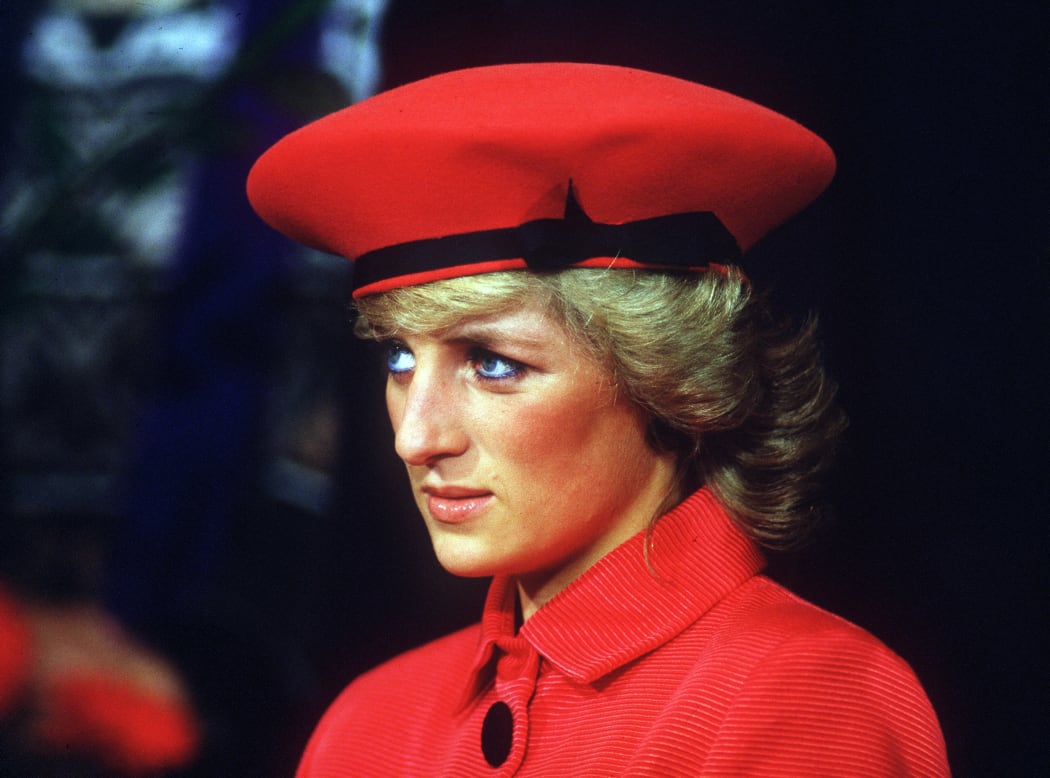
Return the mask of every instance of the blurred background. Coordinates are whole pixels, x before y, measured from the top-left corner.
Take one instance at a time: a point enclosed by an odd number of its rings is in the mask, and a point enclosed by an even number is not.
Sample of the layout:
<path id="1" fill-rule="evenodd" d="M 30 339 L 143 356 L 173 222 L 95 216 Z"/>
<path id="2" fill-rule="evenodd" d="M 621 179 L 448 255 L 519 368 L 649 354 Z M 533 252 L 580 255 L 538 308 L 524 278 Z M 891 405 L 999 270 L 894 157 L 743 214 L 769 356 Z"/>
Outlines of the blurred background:
<path id="1" fill-rule="evenodd" d="M 398 651 L 473 621 L 479 615 L 485 582 L 452 579 L 436 566 L 391 446 L 377 360 L 348 330 L 345 262 L 293 246 L 256 220 L 242 194 L 246 172 L 259 153 L 292 128 L 374 92 L 448 69 L 513 61 L 584 60 L 647 68 L 725 89 L 790 115 L 826 138 L 839 155 L 839 175 L 818 204 L 756 248 L 744 264 L 755 284 L 795 317 L 820 312 L 829 365 L 853 424 L 833 493 L 837 518 L 810 548 L 770 559 L 772 574 L 808 598 L 872 630 L 914 666 L 940 715 L 957 776 L 1050 775 L 1047 751 L 1047 394 L 1048 314 L 1047 14 L 1043 3 L 829 2 L 443 0 L 73 0 L 0 4 L 0 693 L 0 776 L 288 776 L 325 705 L 354 675 Z"/>

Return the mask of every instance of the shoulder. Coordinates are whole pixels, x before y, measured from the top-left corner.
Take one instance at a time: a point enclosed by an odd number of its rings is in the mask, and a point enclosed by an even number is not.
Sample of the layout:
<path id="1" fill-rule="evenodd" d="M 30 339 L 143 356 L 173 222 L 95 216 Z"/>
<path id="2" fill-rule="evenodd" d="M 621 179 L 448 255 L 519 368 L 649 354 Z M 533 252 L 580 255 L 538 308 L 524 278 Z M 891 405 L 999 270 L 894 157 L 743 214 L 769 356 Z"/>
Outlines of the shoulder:
<path id="1" fill-rule="evenodd" d="M 935 714 L 920 683 L 907 663 L 869 632 L 798 597 L 768 579 L 758 577 L 741 590 L 724 615 L 722 636 L 737 661 L 738 682 L 728 703 L 719 738 L 726 755 L 737 761 L 743 754 L 777 754 L 782 763 L 791 763 L 785 752 L 797 752 L 799 775 L 812 774 L 808 767 L 838 774 L 851 774 L 845 765 L 866 763 L 866 769 L 879 765 L 886 774 L 913 775 L 947 775 L 943 740 Z"/>
<path id="2" fill-rule="evenodd" d="M 852 690 L 859 695 L 866 695 L 876 687 L 882 699 L 896 694 L 925 697 L 918 680 L 906 662 L 868 631 L 801 598 L 765 577 L 758 576 L 727 599 L 711 614 L 719 621 L 719 640 L 737 663 L 743 680 L 741 694 L 769 682 L 778 690 L 769 699 L 783 699 L 789 689 L 797 696 L 792 703 L 802 703 L 807 695 L 845 694 Z"/>
<path id="3" fill-rule="evenodd" d="M 337 697 L 317 725 L 302 759 L 299 775 L 325 774 L 329 763 L 349 764 L 361 754 L 396 753 L 403 740 L 415 737 L 429 737 L 447 726 L 453 718 L 456 704 L 462 698 L 479 640 L 480 628 L 476 625 L 451 634 L 404 653 L 359 676 Z"/>
<path id="4" fill-rule="evenodd" d="M 864 629 L 803 599 L 767 578 L 758 576 L 740 590 L 735 600 L 726 602 L 725 629 L 739 651 L 753 664 L 755 672 L 780 668 L 787 672 L 794 667 L 816 670 L 823 668 L 827 673 L 849 679 L 854 671 L 860 678 L 873 671 L 886 682 L 895 678 L 917 685 L 917 681 L 909 666 L 879 639 Z"/>

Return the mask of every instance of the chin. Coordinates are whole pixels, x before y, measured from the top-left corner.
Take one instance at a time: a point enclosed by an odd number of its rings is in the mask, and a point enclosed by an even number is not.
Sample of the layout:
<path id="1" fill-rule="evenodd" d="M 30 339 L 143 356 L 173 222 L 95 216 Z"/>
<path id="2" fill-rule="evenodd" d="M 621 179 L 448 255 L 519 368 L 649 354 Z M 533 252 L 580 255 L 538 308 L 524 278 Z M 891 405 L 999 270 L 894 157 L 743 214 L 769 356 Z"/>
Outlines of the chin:
<path id="1" fill-rule="evenodd" d="M 501 571 L 494 566 L 481 563 L 472 563 L 468 561 L 462 561 L 458 560 L 451 562 L 447 562 L 439 556 L 438 561 L 447 572 L 455 576 L 465 578 L 475 578 L 490 577 L 497 574 Z"/>
<path id="2" fill-rule="evenodd" d="M 505 566 L 500 564 L 492 555 L 461 548 L 454 548 L 455 543 L 443 543 L 439 541 L 434 544 L 434 552 L 439 563 L 447 572 L 458 577 L 471 578 L 490 577 L 506 571 Z"/>

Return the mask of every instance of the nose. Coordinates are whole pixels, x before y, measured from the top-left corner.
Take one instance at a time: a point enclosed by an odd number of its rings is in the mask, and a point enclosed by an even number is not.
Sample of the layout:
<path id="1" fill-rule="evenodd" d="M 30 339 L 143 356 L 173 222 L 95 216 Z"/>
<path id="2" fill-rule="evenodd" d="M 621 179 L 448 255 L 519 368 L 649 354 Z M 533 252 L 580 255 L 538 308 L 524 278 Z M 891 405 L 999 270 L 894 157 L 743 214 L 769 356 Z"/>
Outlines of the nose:
<path id="1" fill-rule="evenodd" d="M 387 389 L 387 406 L 395 436 L 395 449 L 399 457 L 408 465 L 431 465 L 443 459 L 463 454 L 467 447 L 468 438 L 462 424 L 462 415 L 458 406 L 459 401 L 451 381 L 444 380 L 437 371 L 417 365 L 416 371 L 400 380 L 390 379 Z"/>

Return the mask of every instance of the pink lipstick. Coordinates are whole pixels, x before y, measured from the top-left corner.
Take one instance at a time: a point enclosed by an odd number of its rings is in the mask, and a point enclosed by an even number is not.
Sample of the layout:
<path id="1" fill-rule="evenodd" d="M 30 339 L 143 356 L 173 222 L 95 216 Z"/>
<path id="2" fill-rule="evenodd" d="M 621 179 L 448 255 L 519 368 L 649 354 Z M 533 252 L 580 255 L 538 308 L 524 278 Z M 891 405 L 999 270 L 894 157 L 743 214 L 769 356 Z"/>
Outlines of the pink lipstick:
<path id="1" fill-rule="evenodd" d="M 473 518 L 483 511 L 493 499 L 492 493 L 474 491 L 451 487 L 438 489 L 424 489 L 428 511 L 432 518 L 439 522 L 449 524 L 456 524 L 463 523 Z"/>

